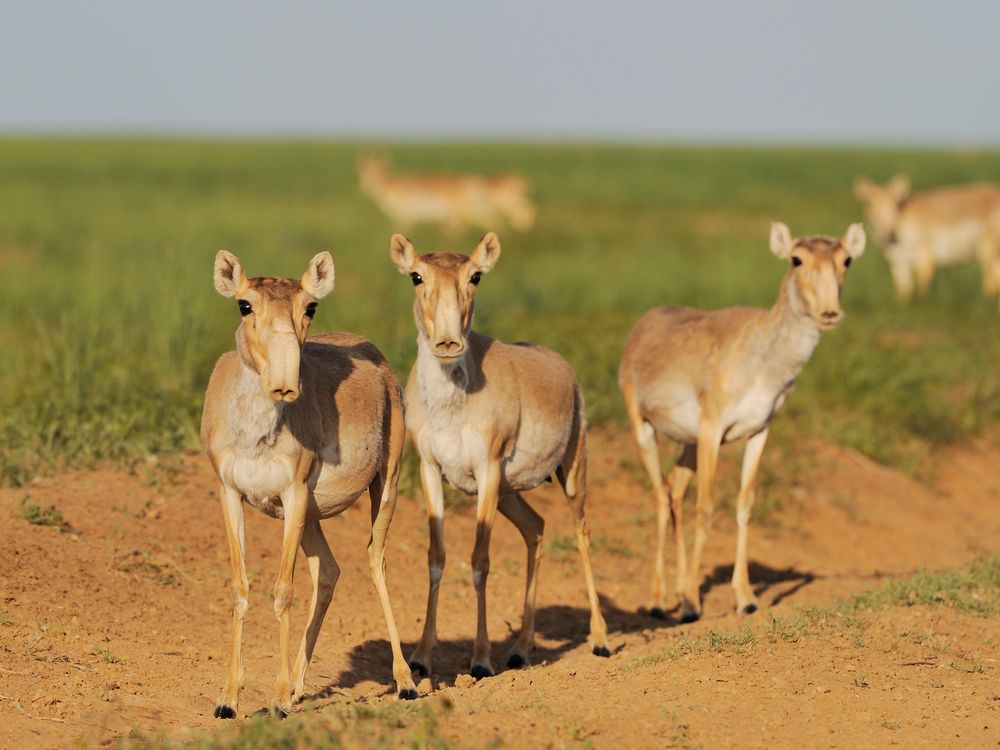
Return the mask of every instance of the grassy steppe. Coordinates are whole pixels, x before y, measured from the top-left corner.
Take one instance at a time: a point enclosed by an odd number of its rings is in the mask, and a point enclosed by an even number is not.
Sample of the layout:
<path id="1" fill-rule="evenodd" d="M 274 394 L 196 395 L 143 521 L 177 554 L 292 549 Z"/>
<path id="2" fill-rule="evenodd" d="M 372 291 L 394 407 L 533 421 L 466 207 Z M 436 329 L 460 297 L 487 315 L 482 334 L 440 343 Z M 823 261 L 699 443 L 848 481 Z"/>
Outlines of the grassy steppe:
<path id="1" fill-rule="evenodd" d="M 202 391 L 215 357 L 229 347 L 239 318 L 235 304 L 216 295 L 211 284 L 212 258 L 220 246 L 239 254 L 248 272 L 299 276 L 314 252 L 331 249 L 337 266 L 337 289 L 320 307 L 313 330 L 355 330 L 373 339 L 403 378 L 415 352 L 410 285 L 387 260 L 388 237 L 395 229 L 357 189 L 353 169 L 358 153 L 390 150 L 400 171 L 520 171 L 534 182 L 540 220 L 529 234 L 500 230 L 505 256 L 480 288 L 477 327 L 498 337 L 544 343 L 566 355 L 584 384 L 592 422 L 624 421 L 615 375 L 623 338 L 640 313 L 660 303 L 713 306 L 772 303 L 784 268 L 766 248 L 769 220 L 782 218 L 797 233 L 840 233 L 861 215 L 849 187 L 857 173 L 881 179 L 906 170 L 917 187 L 1000 177 L 1000 153 L 464 144 L 379 146 L 320 142 L 224 142 L 4 139 L 0 149 L 0 482 L 19 484 L 42 472 L 195 447 Z M 927 466 L 935 444 L 963 439 L 1000 418 L 1000 323 L 995 304 L 980 299 L 978 269 L 969 265 L 940 272 L 930 297 L 906 308 L 894 302 L 886 264 L 873 244 L 852 270 L 844 294 L 848 318 L 839 330 L 825 338 L 776 425 L 776 440 L 787 442 L 803 434 L 819 434 L 911 471 Z M 449 239 L 428 225 L 410 233 L 419 250 L 471 250 L 479 232 Z"/>

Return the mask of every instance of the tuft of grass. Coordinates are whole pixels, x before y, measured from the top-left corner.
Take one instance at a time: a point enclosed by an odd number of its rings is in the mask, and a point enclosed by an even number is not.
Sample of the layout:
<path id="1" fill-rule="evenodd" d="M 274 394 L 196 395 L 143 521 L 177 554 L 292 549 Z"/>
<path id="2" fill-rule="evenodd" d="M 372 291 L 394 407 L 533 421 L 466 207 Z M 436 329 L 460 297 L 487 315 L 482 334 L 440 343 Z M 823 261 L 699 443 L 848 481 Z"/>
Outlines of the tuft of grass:
<path id="1" fill-rule="evenodd" d="M 32 501 L 31 495 L 24 495 L 17 507 L 17 515 L 31 524 L 54 528 L 61 533 L 71 530 L 70 525 L 66 522 L 62 514 L 53 506 L 43 507 Z"/>
<path id="2" fill-rule="evenodd" d="M 591 554 L 596 555 L 604 553 L 623 558 L 633 558 L 638 556 L 637 552 L 627 545 L 613 540 L 606 533 L 602 532 L 591 537 Z M 555 535 L 547 539 L 543 543 L 546 556 L 554 560 L 562 560 L 575 553 L 578 549 L 575 535 Z"/>
<path id="3" fill-rule="evenodd" d="M 575 553 L 577 548 L 575 536 L 569 535 L 556 535 L 546 539 L 543 543 L 546 557 L 555 560 L 562 560 Z"/>
<path id="4" fill-rule="evenodd" d="M 199 733 L 185 739 L 171 739 L 162 734 L 147 734 L 134 731 L 130 737 L 120 740 L 117 745 L 118 750 L 299 750 L 306 747 L 315 750 L 333 750 L 343 748 L 369 748 L 376 750 L 404 747 L 414 750 L 447 750 L 455 746 L 440 734 L 439 719 L 452 708 L 447 699 L 422 701 L 414 704 L 388 703 L 377 707 L 360 704 L 331 706 L 319 710 L 295 712 L 282 722 L 265 716 L 255 716 L 217 734 Z"/>
<path id="5" fill-rule="evenodd" d="M 710 630 L 706 633 L 707 647 L 709 651 L 719 652 L 731 648 L 739 649 L 739 648 L 753 644 L 755 639 L 753 628 L 748 622 L 742 626 L 738 632 L 729 632 Z"/>
<path id="6" fill-rule="evenodd" d="M 789 613 L 778 614 L 768 610 L 766 620 L 743 624 L 737 631 L 709 630 L 702 635 L 681 637 L 657 653 L 624 664 L 622 668 L 627 671 L 672 661 L 687 655 L 740 649 L 751 646 L 759 640 L 795 642 L 829 633 L 832 629 L 846 637 L 854 648 L 864 648 L 868 623 L 863 616 L 866 611 L 903 606 L 941 606 L 980 616 L 1000 617 L 1000 556 L 951 571 L 921 572 L 904 579 L 889 581 L 878 587 L 830 607 L 793 608 Z M 955 662 L 951 666 L 958 671 L 978 672 L 984 669 L 982 664 Z M 904 637 L 919 645 L 929 638 L 929 634 L 903 633 Z M 857 687 L 868 687 L 868 677 L 863 675 L 855 679 Z"/>
<path id="7" fill-rule="evenodd" d="M 1000 558 L 994 558 L 951 571 L 924 571 L 905 579 L 892 580 L 873 590 L 856 596 L 849 606 L 856 611 L 891 606 L 947 606 L 954 609 L 983 616 L 994 616 L 1000 613 Z"/>
<path id="8" fill-rule="evenodd" d="M 9 613 L 5 611 L 0 611 L 0 625 L 7 625 L 10 621 Z"/>
<path id="9" fill-rule="evenodd" d="M 95 646 L 92 650 L 93 654 L 101 658 L 101 660 L 108 664 L 116 664 L 121 663 L 121 659 L 112 653 L 110 647 L 103 647 Z"/>

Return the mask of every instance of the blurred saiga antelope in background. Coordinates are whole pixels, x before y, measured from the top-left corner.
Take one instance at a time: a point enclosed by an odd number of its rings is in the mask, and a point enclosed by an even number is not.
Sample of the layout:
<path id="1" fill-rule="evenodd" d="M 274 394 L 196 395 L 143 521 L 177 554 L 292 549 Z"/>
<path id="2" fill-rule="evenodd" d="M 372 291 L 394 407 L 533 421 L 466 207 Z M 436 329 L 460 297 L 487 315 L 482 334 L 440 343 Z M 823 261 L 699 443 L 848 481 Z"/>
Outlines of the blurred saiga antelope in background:
<path id="1" fill-rule="evenodd" d="M 910 195 L 910 179 L 898 174 L 885 185 L 878 185 L 863 177 L 854 181 L 854 193 L 863 204 L 867 219 L 888 260 L 896 293 L 901 301 L 910 301 L 915 287 L 918 294 L 926 294 L 937 267 L 977 259 L 981 269 L 984 295 L 1000 292 L 1000 188 L 990 183 L 939 188 Z"/>
<path id="2" fill-rule="evenodd" d="M 502 251 L 496 234 L 488 233 L 469 256 L 450 253 L 418 255 L 409 240 L 399 234 L 392 236 L 389 255 L 401 273 L 409 275 L 415 287 L 414 317 L 418 331 L 418 353 L 406 387 L 408 427 L 421 458 L 420 475 L 429 518 L 429 595 L 423 635 L 409 663 L 416 674 L 429 674 L 436 640 L 436 619 L 439 588 L 445 564 L 443 479 L 463 492 L 477 496 L 477 524 L 472 566 L 478 605 L 477 629 L 470 672 L 477 679 L 493 675 L 486 612 L 486 585 L 490 567 L 489 546 L 497 509 L 519 529 L 528 550 L 523 625 L 506 661 L 510 669 L 525 665 L 533 647 L 537 570 L 542 551 L 544 522 L 520 493 L 535 488 L 555 474 L 563 489 L 574 517 L 577 547 L 582 561 L 591 612 L 589 645 L 597 656 L 611 655 L 591 569 L 589 531 L 584 510 L 586 495 L 586 424 L 583 396 L 572 369 L 560 355 L 541 346 L 502 343 L 472 330 L 475 294 L 482 277 L 494 267 Z"/>
<path id="3" fill-rule="evenodd" d="M 840 295 L 847 268 L 865 249 L 865 233 L 861 224 L 852 224 L 842 239 L 821 236 L 793 239 L 787 226 L 777 222 L 771 227 L 770 248 L 777 257 L 790 263 L 777 302 L 768 310 L 740 307 L 709 311 L 676 307 L 653 308 L 638 321 L 627 338 L 618 378 L 642 461 L 650 477 L 658 503 L 656 551 L 651 614 L 664 619 L 666 590 L 664 567 L 668 508 L 673 524 L 682 623 L 700 618 L 701 557 L 712 520 L 717 459 L 721 445 L 746 438 L 737 508 L 738 538 L 732 581 L 738 612 L 751 613 L 758 608 L 748 576 L 748 529 L 759 465 L 771 422 L 818 343 L 822 332 L 834 329 L 843 317 Z M 686 557 L 682 520 L 684 492 L 697 471 L 696 531 L 691 558 Z M 657 432 L 684 446 L 680 457 L 664 485 L 657 444 Z"/>
<path id="4" fill-rule="evenodd" d="M 402 228 L 407 230 L 421 223 L 439 224 L 452 234 L 467 226 L 483 229 L 504 224 L 520 231 L 529 230 L 535 221 L 535 209 L 529 197 L 529 184 L 523 176 L 511 174 L 490 176 L 473 174 L 439 175 L 390 173 L 388 159 L 371 157 L 358 160 L 358 176 L 361 190 L 371 198 L 383 213 Z"/>
<path id="5" fill-rule="evenodd" d="M 405 438 L 403 393 L 384 358 L 370 342 L 352 333 L 329 333 L 306 338 L 317 302 L 334 288 L 334 265 L 329 252 L 314 256 L 301 280 L 265 277 L 247 278 L 237 257 L 221 250 L 215 259 L 214 282 L 220 295 L 237 298 L 242 321 L 236 333 L 236 350 L 223 354 L 215 365 L 206 392 L 201 429 L 203 445 L 220 482 L 220 495 L 230 552 L 233 581 L 233 617 L 227 681 L 214 716 L 234 719 L 243 682 L 242 634 L 249 593 L 243 502 L 284 523 L 279 573 L 274 589 L 274 608 L 279 624 L 279 669 L 272 706 L 282 714 L 303 696 L 306 670 L 340 573 L 319 521 L 345 511 L 366 489 L 370 495 L 372 530 L 368 548 L 372 578 L 384 612 L 393 656 L 393 672 L 399 698 L 412 699 L 418 695 L 402 652 L 387 589 L 384 560 L 386 537 L 395 507 L 401 456 Z M 294 564 L 299 545 L 306 557 L 313 585 L 307 624 L 293 669 L 289 669 L 289 632 Z"/>

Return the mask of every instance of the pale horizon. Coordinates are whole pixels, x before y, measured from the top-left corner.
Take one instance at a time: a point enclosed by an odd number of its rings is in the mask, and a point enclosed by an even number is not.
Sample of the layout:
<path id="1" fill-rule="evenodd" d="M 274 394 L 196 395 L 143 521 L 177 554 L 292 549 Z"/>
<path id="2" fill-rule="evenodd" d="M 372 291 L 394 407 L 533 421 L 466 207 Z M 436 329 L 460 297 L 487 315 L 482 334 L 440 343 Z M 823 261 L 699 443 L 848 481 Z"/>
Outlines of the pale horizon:
<path id="1" fill-rule="evenodd" d="M 996 44 L 1000 4 L 980 1 L 951 4 L 844 1 L 833 7 L 810 7 L 784 0 L 710 7 L 625 0 L 611 7 L 558 0 L 487 7 L 431 2 L 416 6 L 396 0 L 341 9 L 325 3 L 293 2 L 279 8 L 262 2 L 202 4 L 185 0 L 164 7 L 110 0 L 88 5 L 44 1 L 7 10 L 0 56 L 0 135 L 221 137 L 363 141 L 435 141 L 598 142 L 792 146 L 835 145 L 987 147 L 1000 144 L 1000 58 Z"/>

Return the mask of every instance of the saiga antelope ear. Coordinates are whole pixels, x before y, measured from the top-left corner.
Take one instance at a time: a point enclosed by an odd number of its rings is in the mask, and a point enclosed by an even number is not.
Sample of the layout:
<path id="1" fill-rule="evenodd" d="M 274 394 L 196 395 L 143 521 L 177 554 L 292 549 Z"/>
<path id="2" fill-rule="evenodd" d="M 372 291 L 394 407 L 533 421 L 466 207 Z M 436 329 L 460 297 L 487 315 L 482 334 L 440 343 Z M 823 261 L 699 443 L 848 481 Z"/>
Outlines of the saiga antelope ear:
<path id="1" fill-rule="evenodd" d="M 853 192 L 856 198 L 863 202 L 867 202 L 871 196 L 874 187 L 874 184 L 866 177 L 858 177 L 853 181 L 852 186 Z"/>
<path id="2" fill-rule="evenodd" d="M 774 255 L 783 260 L 787 260 L 791 255 L 794 244 L 793 238 L 787 225 L 781 222 L 772 222 L 770 234 L 770 248 Z"/>
<path id="3" fill-rule="evenodd" d="M 327 250 L 314 255 L 301 279 L 302 288 L 314 298 L 319 299 L 329 294 L 334 289 L 335 271 L 332 256 Z"/>
<path id="4" fill-rule="evenodd" d="M 249 286 L 240 262 L 236 256 L 225 250 L 219 250 L 214 260 L 214 286 L 219 294 L 226 297 L 236 297 Z"/>
<path id="5" fill-rule="evenodd" d="M 401 234 L 394 234 L 390 241 L 390 258 L 397 267 L 400 273 L 406 274 L 411 272 L 416 261 L 417 257 L 414 247 L 408 238 Z"/>
<path id="6" fill-rule="evenodd" d="M 859 257 L 863 254 L 866 243 L 866 235 L 863 224 L 859 223 L 853 223 L 848 227 L 847 231 L 841 241 L 842 245 L 846 250 L 851 259 L 855 259 Z"/>
<path id="7" fill-rule="evenodd" d="M 470 256 L 470 260 L 475 264 L 480 272 L 485 273 L 489 272 L 495 265 L 501 254 L 501 247 L 499 239 L 495 233 L 489 232 L 482 238 L 477 246 Z"/>
<path id="8" fill-rule="evenodd" d="M 909 178 L 903 174 L 897 174 L 887 183 L 886 188 L 893 197 L 898 201 L 902 201 L 910 194 L 911 188 L 911 183 Z"/>

